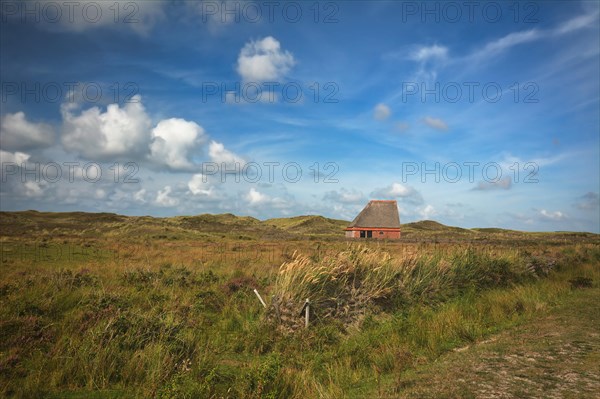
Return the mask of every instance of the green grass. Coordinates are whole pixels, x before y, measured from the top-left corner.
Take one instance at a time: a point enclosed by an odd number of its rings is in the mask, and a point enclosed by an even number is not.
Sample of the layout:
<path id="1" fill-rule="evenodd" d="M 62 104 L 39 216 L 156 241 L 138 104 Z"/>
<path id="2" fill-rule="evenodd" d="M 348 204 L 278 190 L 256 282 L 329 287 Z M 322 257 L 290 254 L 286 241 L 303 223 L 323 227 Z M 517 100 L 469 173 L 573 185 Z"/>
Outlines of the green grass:
<path id="1" fill-rule="evenodd" d="M 250 219 L 240 221 L 230 215 L 167 220 L 151 219 L 135 229 L 161 226 L 178 239 L 132 236 L 129 241 L 109 230 L 104 223 L 126 232 L 133 222 L 114 221 L 114 216 L 102 215 L 98 224 L 88 223 L 85 229 L 100 231 L 93 239 L 84 238 L 72 227 L 81 221 L 77 216 L 44 218 L 38 214 L 33 235 L 4 234 L 0 283 L 0 395 L 10 397 L 80 397 L 231 398 L 394 397 L 416 384 L 416 373 L 456 349 L 477 344 L 510 329 L 527 325 L 569 300 L 575 291 L 598 292 L 600 253 L 597 244 L 585 244 L 589 237 L 561 238 L 547 235 L 545 244 L 515 243 L 476 245 L 469 241 L 451 244 L 388 242 L 347 243 L 343 241 L 265 240 L 249 229 L 252 240 L 228 237 L 210 250 L 195 238 L 197 234 L 217 239 L 217 230 L 228 223 L 252 226 L 260 222 Z M 314 317 L 306 330 L 298 313 L 305 298 L 311 299 Z M 264 311 L 254 294 L 255 287 L 270 305 L 279 302 L 280 323 L 272 305 Z M 289 221 L 291 226 L 317 220 L 302 218 Z M 201 229 L 202 222 L 213 226 L 211 231 Z M 12 227 L 14 233 L 25 229 L 20 225 Z M 28 249 L 19 254 L 19 245 Z"/>
<path id="2" fill-rule="evenodd" d="M 437 358 L 436 362 L 428 362 L 385 379 L 382 397 L 410 398 L 463 398 L 492 397 L 565 398 L 594 398 L 600 388 L 600 371 L 598 367 L 600 348 L 600 310 L 597 305 L 600 298 L 600 290 L 597 285 L 593 288 L 573 289 L 563 287 L 565 291 L 551 297 L 539 298 L 552 292 L 546 283 L 537 284 L 533 293 L 538 296 L 537 305 L 543 308 L 532 314 L 524 313 L 514 322 L 499 329 L 500 334 L 490 335 L 491 339 L 476 341 L 455 351 L 450 351 Z M 377 397 L 375 386 L 362 392 L 370 392 L 369 397 Z M 361 392 L 357 397 L 364 397 Z"/>

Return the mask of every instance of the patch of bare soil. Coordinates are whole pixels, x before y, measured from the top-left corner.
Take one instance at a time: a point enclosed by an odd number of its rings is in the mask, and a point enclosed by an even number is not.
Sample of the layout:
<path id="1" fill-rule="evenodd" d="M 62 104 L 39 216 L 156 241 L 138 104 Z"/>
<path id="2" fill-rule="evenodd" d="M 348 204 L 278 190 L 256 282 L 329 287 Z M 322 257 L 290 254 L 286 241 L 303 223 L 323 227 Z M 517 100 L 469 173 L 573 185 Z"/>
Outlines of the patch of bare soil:
<path id="1" fill-rule="evenodd" d="M 400 377 L 387 395 L 391 398 L 538 398 L 542 399 L 577 398 L 600 398 L 600 289 L 584 289 L 574 291 L 565 304 L 546 315 L 482 342 L 445 355 L 432 365 Z"/>

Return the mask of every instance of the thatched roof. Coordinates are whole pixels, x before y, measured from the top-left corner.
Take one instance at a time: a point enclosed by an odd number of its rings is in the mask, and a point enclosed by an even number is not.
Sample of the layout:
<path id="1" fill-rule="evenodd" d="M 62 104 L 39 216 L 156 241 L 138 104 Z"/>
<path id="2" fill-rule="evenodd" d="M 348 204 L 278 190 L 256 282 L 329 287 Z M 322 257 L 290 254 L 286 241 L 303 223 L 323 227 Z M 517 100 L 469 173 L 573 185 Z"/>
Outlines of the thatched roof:
<path id="1" fill-rule="evenodd" d="M 399 214 L 396 200 L 371 200 L 366 206 L 351 223 L 348 227 L 351 228 L 355 227 L 376 228 L 400 228 Z"/>

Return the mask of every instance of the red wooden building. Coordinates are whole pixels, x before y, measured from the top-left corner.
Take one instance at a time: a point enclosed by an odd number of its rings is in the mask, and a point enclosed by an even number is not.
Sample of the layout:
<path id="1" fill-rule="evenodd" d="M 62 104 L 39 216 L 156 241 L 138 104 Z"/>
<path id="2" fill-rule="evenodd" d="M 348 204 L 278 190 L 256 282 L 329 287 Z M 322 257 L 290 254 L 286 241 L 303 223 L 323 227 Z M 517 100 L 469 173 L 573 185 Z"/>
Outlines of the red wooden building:
<path id="1" fill-rule="evenodd" d="M 397 204 L 396 200 L 371 200 L 345 230 L 347 238 L 365 238 L 388 239 L 396 239 L 400 238 L 400 222 Z"/>

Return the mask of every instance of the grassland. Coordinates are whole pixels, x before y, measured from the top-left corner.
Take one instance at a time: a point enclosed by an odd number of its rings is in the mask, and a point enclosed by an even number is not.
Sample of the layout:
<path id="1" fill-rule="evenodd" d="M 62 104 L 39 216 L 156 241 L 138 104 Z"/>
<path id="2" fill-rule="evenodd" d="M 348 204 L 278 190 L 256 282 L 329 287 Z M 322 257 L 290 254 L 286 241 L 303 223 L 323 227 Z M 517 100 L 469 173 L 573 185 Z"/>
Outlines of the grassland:
<path id="1" fill-rule="evenodd" d="M 0 313 L 0 394 L 7 397 L 94 398 L 128 397 L 181 398 L 273 398 L 488 397 L 540 396 L 550 388 L 559 396 L 588 398 L 598 385 L 597 337 L 582 332 L 597 330 L 600 271 L 599 235 L 585 233 L 526 233 L 496 229 L 463 229 L 426 221 L 404 225 L 401 241 L 349 243 L 342 238 L 345 222 L 316 216 L 263 220 L 226 214 L 168 218 L 130 217 L 108 214 L 27 212 L 0 213 L 1 234 Z M 306 297 L 311 300 L 312 320 L 307 330 L 298 314 Z M 530 384 L 505 383 L 501 373 L 527 380 Z M 254 294 L 255 287 L 269 305 L 265 310 Z M 554 338 L 540 334 L 540 329 L 559 332 Z M 532 368 L 518 368 L 531 357 Z"/>

